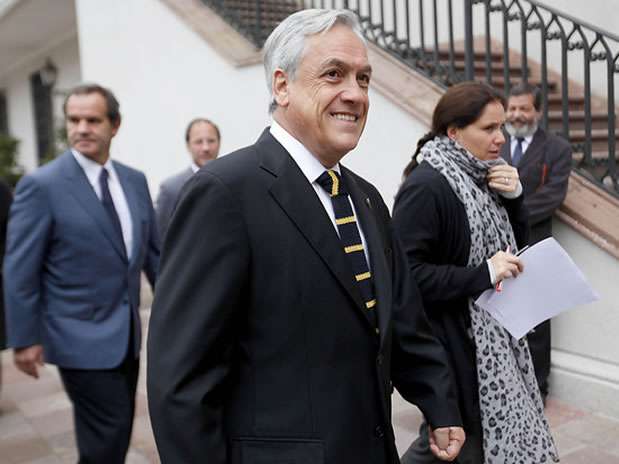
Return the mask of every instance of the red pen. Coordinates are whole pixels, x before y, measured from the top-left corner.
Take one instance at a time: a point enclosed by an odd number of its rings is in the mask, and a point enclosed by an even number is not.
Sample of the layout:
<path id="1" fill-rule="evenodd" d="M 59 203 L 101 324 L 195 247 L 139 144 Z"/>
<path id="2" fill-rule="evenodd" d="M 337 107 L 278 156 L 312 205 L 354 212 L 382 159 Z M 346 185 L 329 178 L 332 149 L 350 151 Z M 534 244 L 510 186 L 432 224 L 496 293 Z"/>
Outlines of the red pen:
<path id="1" fill-rule="evenodd" d="M 495 286 L 495 291 L 499 293 L 502 291 L 502 280 L 501 280 L 497 282 Z M 509 244 L 506 249 L 506 253 L 510 253 L 511 248 L 510 248 Z"/>

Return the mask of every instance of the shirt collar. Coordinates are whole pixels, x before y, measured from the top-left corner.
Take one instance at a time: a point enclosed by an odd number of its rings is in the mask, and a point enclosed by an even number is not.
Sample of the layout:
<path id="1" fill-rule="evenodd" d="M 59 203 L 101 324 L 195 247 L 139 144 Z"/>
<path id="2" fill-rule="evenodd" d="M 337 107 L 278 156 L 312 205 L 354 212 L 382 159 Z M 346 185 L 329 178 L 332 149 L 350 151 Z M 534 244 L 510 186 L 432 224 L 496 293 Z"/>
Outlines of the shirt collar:
<path id="1" fill-rule="evenodd" d="M 93 184 L 98 181 L 101 171 L 105 167 L 110 175 L 111 178 L 117 176 L 110 157 L 103 166 L 87 157 L 75 149 L 71 149 L 72 154 L 78 163 L 85 173 L 92 185 Z"/>
<path id="2" fill-rule="evenodd" d="M 522 137 L 524 142 L 528 145 L 526 146 L 530 145 L 534 136 L 534 134 L 530 134 L 530 135 L 523 137 Z M 512 144 L 517 143 L 517 137 L 512 136 Z"/>
<path id="3" fill-rule="evenodd" d="M 200 170 L 200 166 L 199 166 L 192 160 L 190 167 L 192 171 L 194 174 L 198 171 Z"/>
<path id="4" fill-rule="evenodd" d="M 282 145 L 294 160 L 310 183 L 314 183 L 319 176 L 327 170 L 309 150 L 300 142 L 295 138 L 273 119 L 270 128 L 271 135 Z M 339 162 L 332 169 L 341 175 Z"/>

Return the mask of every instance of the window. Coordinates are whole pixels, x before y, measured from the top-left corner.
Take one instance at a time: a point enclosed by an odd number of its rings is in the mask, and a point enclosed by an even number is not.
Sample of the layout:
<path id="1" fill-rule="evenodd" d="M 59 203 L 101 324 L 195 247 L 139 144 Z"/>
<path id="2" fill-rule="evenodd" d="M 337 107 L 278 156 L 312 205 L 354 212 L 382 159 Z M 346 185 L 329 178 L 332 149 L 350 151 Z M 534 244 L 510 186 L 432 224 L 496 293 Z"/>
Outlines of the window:
<path id="1" fill-rule="evenodd" d="M 33 103 L 37 152 L 39 163 L 55 154 L 52 99 L 52 87 L 44 84 L 41 79 L 40 73 L 36 72 L 30 76 L 31 91 Z"/>

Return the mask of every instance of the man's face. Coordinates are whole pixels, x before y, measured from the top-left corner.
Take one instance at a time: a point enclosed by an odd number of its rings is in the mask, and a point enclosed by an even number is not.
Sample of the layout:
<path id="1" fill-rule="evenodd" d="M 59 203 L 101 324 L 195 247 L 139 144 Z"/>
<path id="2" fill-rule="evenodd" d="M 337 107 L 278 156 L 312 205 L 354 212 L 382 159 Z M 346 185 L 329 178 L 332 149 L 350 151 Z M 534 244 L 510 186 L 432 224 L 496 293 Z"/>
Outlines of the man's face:
<path id="1" fill-rule="evenodd" d="M 69 96 L 66 106 L 66 127 L 68 139 L 70 146 L 85 156 L 101 164 L 105 163 L 108 159 L 111 140 L 117 133 L 120 123 L 112 124 L 107 115 L 107 106 L 104 97 L 98 93 Z"/>
<path id="2" fill-rule="evenodd" d="M 514 96 L 509 97 L 506 115 L 507 124 L 506 129 L 511 136 L 518 137 L 525 137 L 531 135 L 537 130 L 538 122 L 540 116 L 534 105 L 534 97 L 530 94 Z"/>
<path id="3" fill-rule="evenodd" d="M 209 161 L 217 158 L 220 146 L 220 141 L 214 127 L 211 124 L 201 121 L 192 125 L 192 126 L 189 132 L 189 140 L 187 143 L 187 147 L 195 164 L 201 167 Z"/>
<path id="4" fill-rule="evenodd" d="M 274 93 L 278 106 L 275 115 L 276 119 L 315 156 L 325 167 L 332 167 L 347 153 L 356 147 L 365 125 L 369 106 L 368 91 L 371 73 L 366 47 L 359 37 L 348 26 L 336 25 L 325 33 L 314 35 L 306 39 L 305 48 L 294 79 L 278 69 L 274 74 Z"/>

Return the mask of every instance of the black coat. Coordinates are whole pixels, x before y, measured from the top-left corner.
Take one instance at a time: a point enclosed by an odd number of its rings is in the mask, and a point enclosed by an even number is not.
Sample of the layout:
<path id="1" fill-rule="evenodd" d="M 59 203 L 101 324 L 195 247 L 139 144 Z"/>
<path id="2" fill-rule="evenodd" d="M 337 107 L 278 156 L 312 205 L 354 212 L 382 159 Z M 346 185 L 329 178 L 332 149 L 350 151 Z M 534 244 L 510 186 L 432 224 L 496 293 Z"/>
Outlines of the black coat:
<path id="1" fill-rule="evenodd" d="M 565 139 L 547 132 L 539 128 L 534 135 L 518 166 L 518 170 L 523 189 L 525 205 L 529 213 L 530 235 L 528 240 L 531 244 L 552 236 L 552 217 L 555 211 L 561 204 L 566 196 L 571 168 L 572 151 L 570 145 Z M 511 140 L 508 135 L 500 153 L 507 162 L 511 164 Z"/>
<path id="2" fill-rule="evenodd" d="M 478 399 L 474 341 L 469 337 L 470 321 L 468 298 L 479 294 L 492 286 L 486 261 L 474 268 L 467 267 L 470 249 L 470 232 L 465 208 L 451 188 L 445 177 L 423 161 L 405 180 L 396 197 L 394 206 L 393 223 L 400 238 L 412 272 L 420 288 L 425 309 L 435 333 L 447 351 L 452 375 L 456 382 L 458 399 L 467 438 L 462 454 L 465 456 L 476 451 L 468 449 L 473 443 L 480 443 L 481 425 Z M 521 196 L 514 200 L 503 199 L 519 246 L 527 243 L 527 217 Z M 462 458 L 459 462 L 469 462 Z"/>
<path id="3" fill-rule="evenodd" d="M 6 241 L 6 232 L 12 195 L 10 188 L 4 181 L 0 180 L 0 351 L 6 347 L 6 328 L 4 310 L 3 283 L 3 267 L 2 265 L 4 257 Z"/>
<path id="4" fill-rule="evenodd" d="M 206 164 L 185 186 L 167 235 L 151 317 L 148 350 L 148 381 L 150 414 L 162 463 L 223 463 L 374 464 L 398 462 L 390 419 L 391 381 L 408 400 L 416 402 L 435 426 L 460 423 L 443 350 L 432 335 L 421 307 L 418 291 L 408 273 L 399 243 L 393 239 L 388 211 L 375 188 L 345 168 L 341 169 L 367 240 L 378 303 L 379 335 L 371 325 L 345 253 L 333 226 L 313 188 L 288 153 L 266 130 L 256 144 Z"/>

